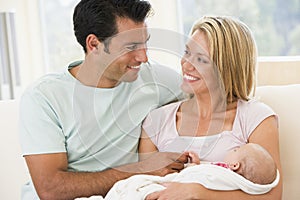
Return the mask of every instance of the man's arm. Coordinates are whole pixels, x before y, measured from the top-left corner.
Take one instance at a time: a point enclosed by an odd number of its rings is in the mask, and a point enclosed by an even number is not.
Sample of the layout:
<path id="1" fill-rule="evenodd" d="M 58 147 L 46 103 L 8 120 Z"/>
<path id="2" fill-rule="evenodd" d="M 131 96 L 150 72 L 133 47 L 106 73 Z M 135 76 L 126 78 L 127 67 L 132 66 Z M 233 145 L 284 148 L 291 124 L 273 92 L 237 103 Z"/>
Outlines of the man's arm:
<path id="1" fill-rule="evenodd" d="M 98 172 L 71 172 L 67 171 L 68 162 L 66 153 L 56 153 L 52 154 L 47 154 L 29 155 L 25 157 L 33 183 L 40 199 L 48 200 L 63 199 L 65 200 L 80 197 L 96 195 L 100 195 L 105 196 L 108 191 L 116 181 L 127 178 L 133 175 L 142 173 L 158 175 L 162 176 L 175 171 L 179 170 L 183 168 L 183 163 L 187 161 L 186 155 L 181 155 L 174 153 L 162 153 L 158 156 L 155 155 L 141 162 L 126 165 Z"/>

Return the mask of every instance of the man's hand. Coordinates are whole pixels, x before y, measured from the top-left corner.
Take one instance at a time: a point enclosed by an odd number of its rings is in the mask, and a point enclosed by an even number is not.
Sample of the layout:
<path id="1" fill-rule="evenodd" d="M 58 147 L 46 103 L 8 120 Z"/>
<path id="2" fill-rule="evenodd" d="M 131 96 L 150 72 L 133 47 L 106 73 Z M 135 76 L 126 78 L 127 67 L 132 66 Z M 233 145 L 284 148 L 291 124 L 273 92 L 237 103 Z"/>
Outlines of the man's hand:
<path id="1" fill-rule="evenodd" d="M 191 151 L 186 153 L 188 153 L 189 160 L 190 158 L 189 162 L 195 164 L 200 164 L 200 159 L 197 153 Z"/>
<path id="2" fill-rule="evenodd" d="M 141 166 L 140 171 L 143 173 L 155 175 L 163 176 L 170 173 L 177 172 L 178 172 L 184 168 L 184 164 L 188 162 L 188 153 L 181 153 L 161 152 L 156 152 L 154 153 L 153 153 L 148 157 L 144 160 L 140 162 Z"/>
<path id="3" fill-rule="evenodd" d="M 188 162 L 188 153 L 183 153 L 163 152 L 152 152 L 147 155 L 146 158 L 139 162 L 121 166 L 115 168 L 116 170 L 123 171 L 128 173 L 137 174 L 146 174 L 153 175 L 164 176 L 170 173 L 178 172 L 184 168 L 184 164 Z"/>

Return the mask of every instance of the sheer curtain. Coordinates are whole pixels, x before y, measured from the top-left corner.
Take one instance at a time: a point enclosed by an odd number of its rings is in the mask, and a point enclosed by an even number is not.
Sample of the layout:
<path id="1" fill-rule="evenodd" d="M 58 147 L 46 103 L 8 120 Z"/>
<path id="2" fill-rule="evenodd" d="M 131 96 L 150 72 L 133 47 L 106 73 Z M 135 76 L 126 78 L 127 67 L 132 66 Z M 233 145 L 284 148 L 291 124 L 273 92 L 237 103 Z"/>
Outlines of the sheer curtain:
<path id="1" fill-rule="evenodd" d="M 19 61 L 17 47 L 16 37 L 15 24 L 15 12 L 0 12 L 0 100 L 7 99 L 14 99 L 18 93 L 18 86 L 20 86 Z"/>

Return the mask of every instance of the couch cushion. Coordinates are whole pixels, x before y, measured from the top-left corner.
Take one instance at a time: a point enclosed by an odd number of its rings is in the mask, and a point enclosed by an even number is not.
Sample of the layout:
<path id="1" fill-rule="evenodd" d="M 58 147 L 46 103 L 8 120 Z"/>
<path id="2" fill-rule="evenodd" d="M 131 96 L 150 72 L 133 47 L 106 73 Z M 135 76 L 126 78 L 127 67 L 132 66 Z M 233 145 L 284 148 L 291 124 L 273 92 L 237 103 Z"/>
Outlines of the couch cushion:
<path id="1" fill-rule="evenodd" d="M 0 185 L 1 190 L 0 195 L 0 199 L 21 199 L 21 188 L 24 183 L 29 180 L 29 175 L 26 169 L 24 160 L 21 154 L 21 149 L 19 141 L 18 132 L 18 101 L 14 100 L 5 100 L 0 102 L 0 138 L 1 136 L 0 145 L 1 149 L 0 154 L 1 159 L 0 170 L 0 178 L 1 176 Z"/>
<path id="2" fill-rule="evenodd" d="M 257 88 L 256 95 L 257 98 L 271 107 L 278 114 L 279 118 L 280 149 L 280 153 L 283 173 L 283 200 L 288 200 L 299 199 L 300 195 L 299 184 L 300 186 L 300 172 L 299 174 L 300 161 L 299 157 L 300 153 L 300 97 L 300 84 L 293 84 L 295 85 L 273 86 L 262 86 Z"/>

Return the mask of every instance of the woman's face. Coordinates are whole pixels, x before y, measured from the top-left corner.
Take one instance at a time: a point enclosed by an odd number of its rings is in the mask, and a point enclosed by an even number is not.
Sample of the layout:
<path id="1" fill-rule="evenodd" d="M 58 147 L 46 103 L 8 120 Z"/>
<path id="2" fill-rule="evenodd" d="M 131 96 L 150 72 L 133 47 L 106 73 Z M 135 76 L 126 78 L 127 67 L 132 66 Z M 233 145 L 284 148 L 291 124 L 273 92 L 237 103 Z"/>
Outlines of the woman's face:
<path id="1" fill-rule="evenodd" d="M 214 82 L 215 78 L 213 67 L 213 63 L 210 59 L 208 43 L 206 35 L 202 31 L 196 30 L 192 35 L 190 39 L 187 43 L 183 58 L 182 57 L 181 62 L 183 77 L 183 82 L 180 88 L 186 93 L 198 95 L 204 92 L 208 92 Z"/>

